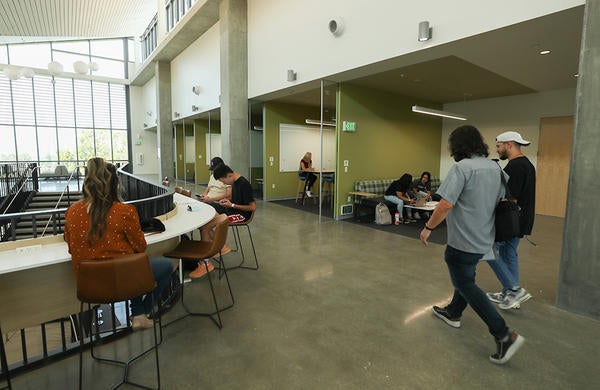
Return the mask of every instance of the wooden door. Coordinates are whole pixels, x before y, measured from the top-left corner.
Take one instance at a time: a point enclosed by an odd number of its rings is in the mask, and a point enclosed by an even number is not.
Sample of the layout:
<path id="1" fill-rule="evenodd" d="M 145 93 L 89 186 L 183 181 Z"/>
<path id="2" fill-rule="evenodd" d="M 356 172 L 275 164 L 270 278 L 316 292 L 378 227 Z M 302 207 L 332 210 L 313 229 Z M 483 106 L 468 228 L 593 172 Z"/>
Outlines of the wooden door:
<path id="1" fill-rule="evenodd" d="M 536 203 L 536 214 L 560 217 L 564 218 L 565 214 L 568 182 L 570 167 L 574 119 L 572 115 L 562 117 L 555 117 L 541 118 L 537 166 Z"/>

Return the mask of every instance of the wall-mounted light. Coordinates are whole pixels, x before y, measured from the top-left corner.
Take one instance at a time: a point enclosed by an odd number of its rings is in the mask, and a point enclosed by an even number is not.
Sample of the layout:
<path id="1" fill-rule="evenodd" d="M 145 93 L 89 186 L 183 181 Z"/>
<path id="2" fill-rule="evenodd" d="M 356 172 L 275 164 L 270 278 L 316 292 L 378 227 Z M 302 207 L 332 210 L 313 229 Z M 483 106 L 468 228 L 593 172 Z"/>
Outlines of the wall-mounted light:
<path id="1" fill-rule="evenodd" d="M 541 55 L 546 55 L 551 53 L 551 50 L 545 49 L 546 50 L 542 50 L 538 53 Z"/>
<path id="2" fill-rule="evenodd" d="M 432 26 L 431 28 L 428 21 L 423 21 L 419 23 L 419 25 L 418 40 L 422 42 L 430 40 L 432 37 Z"/>
<path id="3" fill-rule="evenodd" d="M 292 69 L 288 69 L 287 72 L 287 80 L 288 82 L 292 82 L 297 80 L 297 73 Z"/>
<path id="4" fill-rule="evenodd" d="M 178 112 L 174 112 L 174 116 L 175 118 L 179 118 L 180 117 L 180 113 Z"/>
<path id="5" fill-rule="evenodd" d="M 199 95 L 201 91 L 201 87 L 198 85 L 192 87 L 192 91 L 195 95 Z"/>
<path id="6" fill-rule="evenodd" d="M 337 37 L 339 36 L 343 33 L 344 29 L 344 23 L 342 19 L 338 17 L 329 21 L 328 26 L 329 30 L 333 35 Z"/>
<path id="7" fill-rule="evenodd" d="M 199 107 L 195 105 L 192 105 L 192 110 L 193 112 L 197 112 L 199 109 Z"/>
<path id="8" fill-rule="evenodd" d="M 149 116 L 152 116 L 152 111 L 148 111 L 145 113 Z"/>
<path id="9" fill-rule="evenodd" d="M 465 116 L 444 111 L 413 105 L 412 107 L 412 111 L 415 112 L 430 115 L 453 119 L 459 120 L 463 120 L 463 121 L 467 119 Z"/>

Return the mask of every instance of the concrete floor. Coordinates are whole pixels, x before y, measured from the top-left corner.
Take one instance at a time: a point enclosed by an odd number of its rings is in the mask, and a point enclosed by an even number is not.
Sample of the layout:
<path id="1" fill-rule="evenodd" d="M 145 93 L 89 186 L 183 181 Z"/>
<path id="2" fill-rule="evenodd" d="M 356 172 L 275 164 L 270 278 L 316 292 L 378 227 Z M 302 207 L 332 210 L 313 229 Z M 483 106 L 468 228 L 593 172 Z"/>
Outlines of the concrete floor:
<path id="1" fill-rule="evenodd" d="M 261 267 L 259 271 L 235 270 L 229 274 L 236 299 L 235 307 L 223 314 L 224 328 L 220 331 L 206 318 L 186 318 L 166 328 L 160 350 L 162 389 L 560 389 L 600 389 L 598 362 L 600 322 L 559 310 L 554 305 L 562 232 L 562 219 L 538 217 L 532 239 L 538 247 L 523 241 L 521 247 L 522 283 L 535 297 L 517 310 L 502 312 L 508 324 L 526 337 L 527 343 L 506 366 L 495 366 L 487 360 L 495 346 L 482 321 L 469 308 L 465 312 L 461 329 L 451 328 L 432 316 L 430 306 L 447 302 L 453 290 L 442 257 L 444 247 L 437 245 L 424 246 L 416 240 L 354 224 L 329 220 L 319 225 L 314 214 L 261 202 L 252 228 L 257 245 Z M 77 375 L 77 360 L 75 356 L 14 378 L 14 389 L 74 389 Z M 105 389 L 118 380 L 118 368 L 93 363 L 86 355 L 86 389 Z M 148 340 L 150 332 L 136 333 L 103 348 L 121 353 Z M 478 278 L 480 286 L 486 290 L 497 290 L 499 286 L 488 265 L 480 264 Z M 153 377 L 152 361 L 146 357 L 131 372 L 133 378 L 146 378 L 149 385 Z M 205 295 L 206 281 L 186 285 L 186 297 Z M 233 253 L 225 257 L 232 263 L 240 259 Z M 166 320 L 177 315 L 180 307 L 167 314 Z"/>

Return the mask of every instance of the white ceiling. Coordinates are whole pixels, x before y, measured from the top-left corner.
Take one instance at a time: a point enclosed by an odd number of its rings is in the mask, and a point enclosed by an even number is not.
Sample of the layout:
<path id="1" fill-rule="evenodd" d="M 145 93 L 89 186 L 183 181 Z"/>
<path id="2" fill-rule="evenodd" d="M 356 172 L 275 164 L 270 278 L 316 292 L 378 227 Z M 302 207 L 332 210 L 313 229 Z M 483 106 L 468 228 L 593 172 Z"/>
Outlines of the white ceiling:
<path id="1" fill-rule="evenodd" d="M 15 37 L 26 39 L 26 37 L 68 37 L 77 38 L 114 37 L 137 36 L 141 35 L 157 11 L 157 0 L 0 0 L 0 41 L 15 41 Z"/>

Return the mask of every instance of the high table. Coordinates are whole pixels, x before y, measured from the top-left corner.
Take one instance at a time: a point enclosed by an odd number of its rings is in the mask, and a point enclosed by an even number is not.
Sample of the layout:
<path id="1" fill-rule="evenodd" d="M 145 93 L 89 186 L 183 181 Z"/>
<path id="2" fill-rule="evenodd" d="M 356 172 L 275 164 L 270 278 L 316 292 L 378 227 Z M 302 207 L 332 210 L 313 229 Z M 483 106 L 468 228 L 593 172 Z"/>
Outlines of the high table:
<path id="1" fill-rule="evenodd" d="M 79 312 L 79 303 L 76 296 L 76 283 L 67 246 L 62 235 L 49 237 L 0 243 L 0 318 L 2 330 L 6 332 L 17 330 L 67 316 Z M 148 246 L 146 252 L 150 256 L 159 256 L 177 246 L 181 234 L 187 233 L 203 226 L 215 217 L 216 211 L 212 206 L 182 195 L 174 193 L 175 209 L 166 215 L 158 217 L 164 222 L 166 230 L 162 233 L 145 236 Z M 198 206 L 198 211 L 187 211 L 188 205 Z"/>
<path id="2" fill-rule="evenodd" d="M 327 174 L 335 174 L 335 170 L 333 170 L 323 169 L 323 170 L 303 171 L 299 171 L 307 174 L 311 173 L 316 175 Z M 303 206 L 306 195 L 306 185 L 303 191 L 301 199 L 301 203 Z M 319 187 L 319 198 L 321 198 L 322 194 L 322 189 L 323 188 Z"/>

